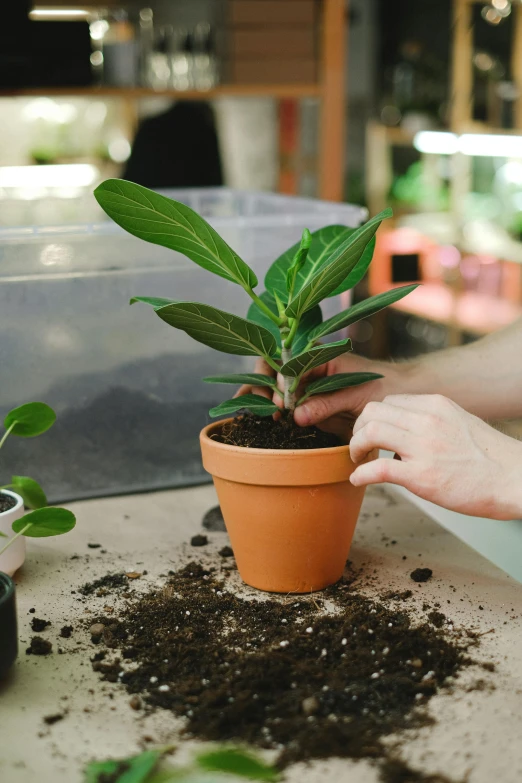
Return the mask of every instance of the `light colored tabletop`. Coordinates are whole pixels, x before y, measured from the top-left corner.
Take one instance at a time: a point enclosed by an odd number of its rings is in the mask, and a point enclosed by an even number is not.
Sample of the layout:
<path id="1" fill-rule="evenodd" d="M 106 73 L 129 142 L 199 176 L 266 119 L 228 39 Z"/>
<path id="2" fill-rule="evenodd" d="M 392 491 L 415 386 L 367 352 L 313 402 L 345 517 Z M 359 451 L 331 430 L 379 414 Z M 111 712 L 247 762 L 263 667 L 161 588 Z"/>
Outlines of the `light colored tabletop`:
<path id="1" fill-rule="evenodd" d="M 0 686 L 0 782 L 5 783 L 81 783 L 83 766 L 90 759 L 129 755 L 140 750 L 147 735 L 159 744 L 176 741 L 179 723 L 167 712 L 146 716 L 131 710 L 127 693 L 116 685 L 100 682 L 88 661 L 93 649 L 80 622 L 90 618 L 85 609 L 96 611 L 114 599 L 95 598 L 83 604 L 75 590 L 82 584 L 113 571 L 149 571 L 134 584 L 143 590 L 154 585 L 159 575 L 201 551 L 187 545 L 191 536 L 200 531 L 203 514 L 217 502 L 212 486 L 83 502 L 70 505 L 79 519 L 76 529 L 68 536 L 31 543 L 26 564 L 16 577 L 18 598 L 20 655 L 11 675 Z M 522 587 L 404 499 L 384 488 L 374 488 L 367 494 L 350 557 L 355 566 L 376 575 L 375 586 L 363 588 L 366 593 L 377 595 L 385 589 L 413 589 L 420 620 L 424 617 L 421 603 L 438 601 L 455 624 L 486 633 L 473 657 L 495 663 L 496 671 L 490 674 L 474 666 L 464 672 L 454 693 L 443 693 L 430 700 L 429 709 L 435 725 L 402 735 L 402 755 L 414 766 L 430 773 L 440 772 L 457 781 L 469 773 L 469 783 L 519 783 L 522 779 Z M 368 763 L 335 760 L 291 768 L 285 779 L 293 783 L 377 783 L 377 773 Z M 35 616 L 51 620 L 51 626 L 43 635 L 53 643 L 53 654 L 46 657 L 27 656 L 24 649 L 32 634 L 29 621 Z M 433 569 L 433 579 L 419 586 L 409 578 L 410 571 L 423 565 Z M 226 533 L 211 533 L 206 553 L 215 552 L 226 543 Z M 44 716 L 68 710 L 65 718 L 51 726 L 44 724 Z M 76 627 L 71 639 L 59 639 L 59 629 L 67 623 Z M 465 690 L 480 677 L 492 686 L 482 690 Z M 242 590 L 235 572 L 227 588 Z M 183 744 L 178 755 L 183 759 L 193 748 Z M 103 547 L 89 550 L 87 543 L 99 543 Z"/>

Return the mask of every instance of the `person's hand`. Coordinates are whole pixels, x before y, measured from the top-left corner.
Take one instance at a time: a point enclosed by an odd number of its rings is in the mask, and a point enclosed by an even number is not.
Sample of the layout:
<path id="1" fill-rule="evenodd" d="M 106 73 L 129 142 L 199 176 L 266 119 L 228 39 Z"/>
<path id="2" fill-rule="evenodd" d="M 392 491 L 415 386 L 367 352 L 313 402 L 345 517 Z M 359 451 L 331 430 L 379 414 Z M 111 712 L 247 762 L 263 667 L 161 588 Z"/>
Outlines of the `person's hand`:
<path id="1" fill-rule="evenodd" d="M 355 424 L 350 450 L 353 461 L 358 464 L 373 450 L 377 448 L 394 451 L 401 460 L 380 458 L 358 466 L 350 478 L 355 486 L 387 482 L 405 487 L 420 497 L 452 510 L 466 514 L 496 519 L 513 519 L 522 516 L 522 443 L 494 429 L 450 400 L 440 395 L 390 395 L 381 402 L 369 402 Z"/>

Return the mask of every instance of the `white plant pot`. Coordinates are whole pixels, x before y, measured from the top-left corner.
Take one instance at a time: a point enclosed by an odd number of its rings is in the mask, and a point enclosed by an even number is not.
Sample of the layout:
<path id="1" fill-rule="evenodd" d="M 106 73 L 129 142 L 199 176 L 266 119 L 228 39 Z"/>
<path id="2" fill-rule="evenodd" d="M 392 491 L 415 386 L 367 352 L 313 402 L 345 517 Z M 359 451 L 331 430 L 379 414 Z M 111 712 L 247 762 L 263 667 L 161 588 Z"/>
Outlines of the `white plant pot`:
<path id="1" fill-rule="evenodd" d="M 21 535 L 0 557 L 0 570 L 10 576 L 11 576 L 21 567 L 25 560 L 26 546 L 25 537 Z M 12 523 L 23 516 L 25 512 L 22 498 L 14 492 L 5 489 L 1 492 L 12 497 L 17 501 L 15 506 L 8 510 L 0 514 L 0 532 L 10 537 L 14 535 L 12 528 Z M 5 538 L 0 536 L 0 548 L 7 543 Z"/>

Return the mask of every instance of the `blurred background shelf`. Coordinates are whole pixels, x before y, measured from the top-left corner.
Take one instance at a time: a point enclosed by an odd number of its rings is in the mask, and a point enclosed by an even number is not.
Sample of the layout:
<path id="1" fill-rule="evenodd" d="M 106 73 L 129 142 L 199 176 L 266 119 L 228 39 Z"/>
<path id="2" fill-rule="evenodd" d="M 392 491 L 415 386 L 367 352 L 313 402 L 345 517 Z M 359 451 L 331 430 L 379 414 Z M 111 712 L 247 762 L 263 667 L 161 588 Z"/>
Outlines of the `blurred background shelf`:
<path id="1" fill-rule="evenodd" d="M 181 100 L 208 100 L 226 96 L 243 97 L 305 98 L 319 98 L 323 96 L 323 87 L 319 84 L 256 84 L 252 85 L 244 84 L 223 84 L 207 90 L 195 90 L 155 89 L 147 87 L 116 87 L 106 86 L 66 87 L 0 88 L 0 98 L 5 97 L 72 97 L 85 98 L 112 97 L 128 99 L 137 99 L 163 97 Z"/>

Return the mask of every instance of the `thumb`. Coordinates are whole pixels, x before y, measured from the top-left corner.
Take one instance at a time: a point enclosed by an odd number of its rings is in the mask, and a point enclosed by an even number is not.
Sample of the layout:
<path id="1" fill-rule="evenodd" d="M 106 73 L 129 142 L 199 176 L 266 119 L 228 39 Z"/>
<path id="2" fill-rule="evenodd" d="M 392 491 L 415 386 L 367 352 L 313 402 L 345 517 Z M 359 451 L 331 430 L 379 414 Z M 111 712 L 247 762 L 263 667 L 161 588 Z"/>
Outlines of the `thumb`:
<path id="1" fill-rule="evenodd" d="M 297 407 L 294 413 L 294 420 L 300 426 L 308 426 L 318 424 L 331 417 L 341 412 L 350 411 L 356 406 L 350 404 L 350 392 L 336 392 L 335 393 L 315 396 L 306 401 L 304 404 Z"/>

